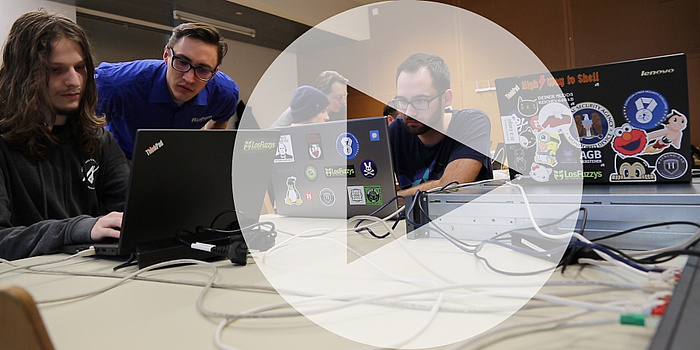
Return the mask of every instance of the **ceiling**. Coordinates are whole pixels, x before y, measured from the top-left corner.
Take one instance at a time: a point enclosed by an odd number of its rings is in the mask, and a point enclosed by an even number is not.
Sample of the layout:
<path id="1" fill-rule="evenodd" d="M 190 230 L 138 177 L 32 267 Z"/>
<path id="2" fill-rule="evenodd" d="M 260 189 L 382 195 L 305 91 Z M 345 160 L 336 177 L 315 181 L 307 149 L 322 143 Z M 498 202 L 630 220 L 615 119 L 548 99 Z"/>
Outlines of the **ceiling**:
<path id="1" fill-rule="evenodd" d="M 314 25 L 333 15 L 363 4 L 374 2 L 377 0 L 318 0 L 314 1 L 304 0 L 241 0 L 236 2 L 244 3 L 248 6 L 224 0 L 59 0 L 52 1 L 62 3 L 90 10 L 91 15 L 77 10 L 77 15 L 94 18 L 105 21 L 120 22 L 119 19 L 101 17 L 93 13 L 104 13 L 124 17 L 157 25 L 171 27 L 182 22 L 173 18 L 173 10 L 178 10 L 241 26 L 256 29 L 255 37 L 221 30 L 225 38 L 283 51 L 286 47 Z M 153 30 L 155 26 L 145 26 Z"/>

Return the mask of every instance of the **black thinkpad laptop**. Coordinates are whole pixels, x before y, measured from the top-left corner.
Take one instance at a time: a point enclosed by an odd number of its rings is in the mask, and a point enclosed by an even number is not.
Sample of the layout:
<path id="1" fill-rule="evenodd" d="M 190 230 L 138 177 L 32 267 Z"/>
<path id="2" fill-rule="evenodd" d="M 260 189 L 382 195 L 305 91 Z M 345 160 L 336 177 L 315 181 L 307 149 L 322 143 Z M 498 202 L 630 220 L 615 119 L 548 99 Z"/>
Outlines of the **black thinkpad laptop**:
<path id="1" fill-rule="evenodd" d="M 73 253 L 93 245 L 98 255 L 120 256 L 141 253 L 146 249 L 159 249 L 177 245 L 189 249 L 178 241 L 176 235 L 187 231 L 194 232 L 198 226 L 209 227 L 218 214 L 235 211 L 240 228 L 255 223 L 259 218 L 265 191 L 265 183 L 258 181 L 259 174 L 268 174 L 270 169 L 280 132 L 253 130 L 196 130 L 154 129 L 138 131 L 135 146 L 120 239 L 114 243 L 99 243 L 64 247 L 63 252 Z M 234 202 L 234 196 L 245 199 Z"/>

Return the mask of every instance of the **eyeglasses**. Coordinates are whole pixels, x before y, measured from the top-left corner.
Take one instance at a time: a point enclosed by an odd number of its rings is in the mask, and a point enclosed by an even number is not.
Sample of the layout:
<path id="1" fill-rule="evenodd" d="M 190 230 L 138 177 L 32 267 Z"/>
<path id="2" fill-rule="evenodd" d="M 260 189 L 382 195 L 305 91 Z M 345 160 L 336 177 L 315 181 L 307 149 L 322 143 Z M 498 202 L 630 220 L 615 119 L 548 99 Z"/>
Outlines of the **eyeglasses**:
<path id="1" fill-rule="evenodd" d="M 331 97 L 338 100 L 342 100 L 347 98 L 348 96 L 348 94 L 346 93 L 344 94 L 332 95 Z"/>
<path id="2" fill-rule="evenodd" d="M 398 110 L 404 112 L 405 112 L 410 104 L 416 110 L 427 110 L 429 107 L 430 102 L 431 102 L 441 95 L 447 91 L 443 90 L 433 96 L 424 98 L 419 98 L 411 100 L 410 101 L 406 99 L 398 97 L 393 98 L 390 102 L 391 105 Z"/>
<path id="3" fill-rule="evenodd" d="M 172 58 L 171 63 L 172 68 L 179 72 L 184 73 L 194 69 L 194 74 L 199 80 L 207 82 L 211 80 L 214 76 L 216 72 L 215 70 L 211 70 L 200 66 L 195 66 L 190 63 L 184 59 L 177 56 L 173 51 L 172 47 L 168 47 L 171 53 Z"/>

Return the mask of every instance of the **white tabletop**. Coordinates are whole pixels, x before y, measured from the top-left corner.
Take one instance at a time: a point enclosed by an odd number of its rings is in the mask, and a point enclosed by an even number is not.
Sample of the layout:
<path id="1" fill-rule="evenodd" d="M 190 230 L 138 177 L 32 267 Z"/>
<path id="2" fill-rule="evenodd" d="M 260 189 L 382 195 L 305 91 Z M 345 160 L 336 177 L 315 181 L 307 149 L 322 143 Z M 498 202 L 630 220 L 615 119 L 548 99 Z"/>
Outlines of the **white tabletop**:
<path id="1" fill-rule="evenodd" d="M 79 349 L 97 346 L 104 349 L 151 349 L 158 348 L 181 349 L 215 349 L 214 336 L 222 318 L 205 316 L 198 312 L 196 304 L 205 284 L 213 274 L 211 267 L 196 265 L 187 265 L 145 272 L 143 277 L 153 280 L 130 280 L 110 290 L 77 300 L 38 305 L 52 341 L 57 349 Z M 388 307 L 364 304 L 339 313 L 311 317 L 325 327 L 319 326 L 304 316 L 239 320 L 227 326 L 223 331 L 222 342 L 230 347 L 240 349 L 268 349 L 293 348 L 316 349 L 365 349 L 372 346 L 347 339 L 365 339 L 362 334 L 348 336 L 345 329 L 335 327 L 338 322 L 355 322 L 360 332 L 392 332 L 384 313 Z M 638 349 L 647 347 L 654 333 L 654 328 L 595 323 L 602 320 L 618 317 L 614 312 L 595 311 L 571 321 L 590 323 L 570 328 L 534 332 L 541 326 L 516 328 L 486 336 L 462 348 L 474 349 L 486 344 L 488 349 Z M 203 305 L 208 310 L 224 313 L 235 313 L 286 301 L 277 293 L 260 289 L 285 288 L 304 285 L 305 281 L 296 279 L 287 285 L 275 272 L 283 271 L 288 262 L 282 258 L 298 249 L 299 254 L 309 254 L 305 249 L 331 246 L 327 240 L 316 246 L 309 241 L 278 248 L 263 261 L 250 258 L 247 266 L 234 266 L 226 260 L 213 263 L 218 270 L 215 288 L 205 295 Z M 26 288 L 37 301 L 72 296 L 104 287 L 135 271 L 135 266 L 115 272 L 111 270 L 120 261 L 91 257 L 81 257 L 69 261 L 34 269 L 50 270 L 55 273 L 17 271 L 1 274 L 10 267 L 0 263 L 0 285 L 18 285 Z M 593 302 L 644 299 L 650 295 L 638 290 L 623 290 L 590 285 L 570 286 L 544 286 L 538 294 L 580 293 L 573 299 Z M 544 277 L 544 281 L 607 281 L 619 283 L 637 283 L 643 278 L 620 268 L 574 267 L 569 268 L 564 275 L 558 272 Z M 348 266 L 357 260 L 370 260 L 386 267 L 386 253 L 393 245 L 368 235 L 342 232 L 339 237 L 347 237 L 347 244 L 359 253 L 360 257 L 349 254 Z M 543 302 L 530 300 L 523 309 L 496 326 L 500 327 L 529 324 L 539 320 L 568 314 L 581 309 L 569 306 L 557 306 L 529 309 Z M 468 325 L 444 323 L 463 316 L 458 312 L 441 311 L 425 332 L 429 334 L 442 330 L 469 333 Z M 437 261 L 450 261 L 444 239 L 430 239 L 419 243 Z M 264 218 L 275 221 L 280 231 L 303 232 L 310 221 L 303 219 L 281 220 L 272 214 Z M 21 260 L 17 264 L 31 264 L 53 261 L 66 255 L 53 255 Z M 378 278 L 373 286 L 394 285 L 395 279 L 383 280 Z M 271 311 L 278 313 L 294 312 L 293 307 Z M 359 319 L 358 310 L 369 313 L 366 319 Z M 343 276 L 330 284 L 348 283 Z M 277 239 L 279 245 L 289 236 L 281 234 Z M 397 266 L 395 271 L 405 271 L 406 266 Z M 464 305 L 454 301 L 444 306 Z M 313 259 L 322 259 L 322 255 L 314 253 Z M 283 295 L 290 298 L 290 293 L 283 291 Z M 406 328 L 408 334 L 415 328 Z"/>

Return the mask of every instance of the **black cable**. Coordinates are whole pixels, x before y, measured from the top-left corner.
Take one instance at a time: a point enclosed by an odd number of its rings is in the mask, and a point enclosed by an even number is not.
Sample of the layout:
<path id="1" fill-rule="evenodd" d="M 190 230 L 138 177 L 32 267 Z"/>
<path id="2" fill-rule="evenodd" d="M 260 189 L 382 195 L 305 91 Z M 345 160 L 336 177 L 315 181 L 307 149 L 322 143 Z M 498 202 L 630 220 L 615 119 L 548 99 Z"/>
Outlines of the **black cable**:
<path id="1" fill-rule="evenodd" d="M 360 233 L 363 231 L 367 231 L 371 235 L 376 238 L 381 239 L 385 238 L 390 235 L 390 232 L 380 236 L 376 234 L 368 227 L 364 227 L 359 229 L 357 228 L 361 223 L 365 221 L 365 219 L 361 219 L 355 224 L 354 229 L 355 227 L 355 232 Z M 406 199 L 402 196 L 397 195 L 374 211 L 368 215 L 370 216 L 374 216 L 393 202 L 398 200 L 399 198 Z M 395 228 L 401 216 L 400 212 L 398 217 L 392 228 Z"/>
<path id="2" fill-rule="evenodd" d="M 179 230 L 175 232 L 176 239 L 183 244 L 193 249 L 208 251 L 213 254 L 226 257 L 234 264 L 246 265 L 248 249 L 256 249 L 264 252 L 274 246 L 277 234 L 274 223 L 269 221 L 258 222 L 242 228 L 239 225 L 239 218 L 246 216 L 239 211 L 232 209 L 221 212 L 215 216 L 211 223 L 211 227 L 201 226 L 197 226 L 195 232 L 191 232 L 187 230 Z M 212 233 L 228 240 L 228 244 L 222 244 L 214 246 L 207 244 L 199 244 L 197 247 L 193 246 L 194 242 L 189 242 L 184 239 L 181 233 L 185 232 L 193 239 L 205 232 Z M 217 221 L 224 215 L 230 213 L 236 213 L 236 219 L 225 225 L 226 229 L 222 229 L 214 227 Z M 269 226 L 264 230 L 262 226 Z"/>
<path id="3" fill-rule="evenodd" d="M 591 241 L 597 241 L 614 238 L 622 235 L 630 233 L 636 231 L 662 226 L 673 225 L 689 225 L 694 226 L 700 229 L 700 225 L 699 223 L 684 221 L 671 221 L 667 222 L 662 222 L 644 225 L 627 229 L 607 236 L 600 237 L 595 239 L 591 239 Z"/>
<path id="4" fill-rule="evenodd" d="M 118 265 L 113 268 L 113 271 L 116 271 L 125 267 L 127 267 L 135 264 L 137 256 L 136 253 L 131 253 L 128 259 L 123 263 Z"/>
<path id="5" fill-rule="evenodd" d="M 654 264 L 659 263 L 658 259 L 669 257 L 672 259 L 681 255 L 684 255 L 700 257 L 700 252 L 695 250 L 675 250 L 671 251 L 664 252 L 648 257 L 641 259 L 637 259 L 643 264 Z"/>
<path id="6" fill-rule="evenodd" d="M 445 191 L 446 188 L 452 185 L 459 185 L 459 182 L 457 181 L 450 181 L 439 189 L 436 191 L 439 192 Z"/>
<path id="7" fill-rule="evenodd" d="M 499 269 L 495 267 L 489 262 L 487 258 L 482 257 L 478 255 L 478 252 L 475 252 L 474 255 L 485 264 L 488 268 L 497 273 L 503 274 L 509 276 L 527 276 L 540 274 L 549 272 L 559 267 L 559 265 L 552 268 L 548 268 L 536 271 L 518 272 L 507 271 Z"/>
<path id="8" fill-rule="evenodd" d="M 700 252 L 692 250 L 684 249 L 686 250 L 674 250 L 655 254 L 642 258 L 635 258 L 628 255 L 624 253 L 618 249 L 607 246 L 602 244 L 600 245 L 610 250 L 615 252 L 620 255 L 629 260 L 639 264 L 657 264 L 671 260 L 681 255 L 700 256 Z"/>
<path id="9" fill-rule="evenodd" d="M 224 215 L 230 213 L 234 213 L 236 216 L 236 221 L 241 222 L 239 221 L 243 221 L 247 222 L 247 216 L 242 212 L 238 210 L 234 209 L 229 209 L 224 211 L 223 211 L 216 215 L 212 221 L 209 227 L 215 227 L 215 224 L 218 219 Z"/>

